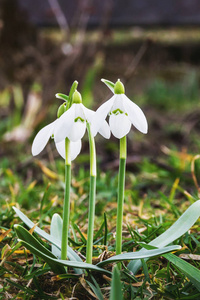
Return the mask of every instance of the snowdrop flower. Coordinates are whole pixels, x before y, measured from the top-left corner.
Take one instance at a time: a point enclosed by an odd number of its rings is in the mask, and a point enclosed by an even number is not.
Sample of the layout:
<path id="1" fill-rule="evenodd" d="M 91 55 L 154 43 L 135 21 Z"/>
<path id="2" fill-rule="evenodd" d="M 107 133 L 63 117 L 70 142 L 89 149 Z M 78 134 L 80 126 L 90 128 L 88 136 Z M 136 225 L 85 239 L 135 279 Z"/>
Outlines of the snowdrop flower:
<path id="1" fill-rule="evenodd" d="M 71 142 L 76 142 L 80 140 L 84 136 L 86 129 L 86 122 L 90 123 L 95 113 L 95 112 L 91 110 L 86 108 L 82 103 L 82 99 L 81 94 L 77 91 L 75 91 L 73 95 L 73 103 L 71 107 L 64 113 L 62 115 L 58 120 L 58 121 L 55 126 L 54 134 L 55 140 L 56 143 L 60 143 L 62 141 L 67 137 Z M 104 119 L 103 121 L 100 125 L 95 135 L 96 135 L 98 131 L 102 136 L 108 139 L 110 138 L 110 129 L 106 121 Z"/>
<path id="2" fill-rule="evenodd" d="M 33 142 L 32 147 L 32 155 L 35 156 L 39 154 L 45 147 L 49 139 L 54 135 L 55 127 L 57 123 L 59 120 L 59 118 L 53 122 L 41 129 L 37 134 Z M 74 160 L 80 152 L 81 150 L 81 140 L 77 140 L 76 142 L 71 142 L 70 145 L 71 160 Z M 65 140 L 62 141 L 58 143 L 55 143 L 56 148 L 59 154 L 65 159 Z M 59 109 L 65 106 L 61 105 Z"/>
<path id="3" fill-rule="evenodd" d="M 140 131 L 145 134 L 147 133 L 148 127 L 147 121 L 145 116 L 141 109 L 124 94 L 124 87 L 122 83 L 118 80 L 114 87 L 114 95 L 106 102 L 98 108 L 93 118 L 91 125 L 91 130 L 93 135 L 96 135 L 102 123 L 106 118 L 109 114 L 109 121 L 110 129 L 112 133 L 116 138 L 120 139 L 129 133 L 132 124 Z"/>

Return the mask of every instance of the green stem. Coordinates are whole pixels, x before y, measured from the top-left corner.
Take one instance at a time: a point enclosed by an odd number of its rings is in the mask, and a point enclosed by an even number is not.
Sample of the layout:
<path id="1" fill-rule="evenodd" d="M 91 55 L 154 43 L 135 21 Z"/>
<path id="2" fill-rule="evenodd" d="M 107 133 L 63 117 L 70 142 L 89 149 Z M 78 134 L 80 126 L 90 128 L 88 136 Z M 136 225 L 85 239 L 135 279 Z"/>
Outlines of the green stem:
<path id="1" fill-rule="evenodd" d="M 124 194 L 125 179 L 126 159 L 126 136 L 124 136 L 124 137 L 120 139 L 120 163 L 119 168 L 118 187 L 118 192 L 117 211 L 117 219 L 116 238 L 116 255 L 121 254 L 122 246 L 122 232 L 123 214 Z"/>
<path id="2" fill-rule="evenodd" d="M 95 207 L 96 185 L 96 153 L 94 137 L 92 136 L 89 123 L 87 123 L 87 127 L 89 139 L 90 149 L 90 185 L 89 204 L 88 223 L 87 239 L 86 258 L 86 262 L 88 263 L 92 263 L 93 245 L 93 235 L 94 227 Z"/>
<path id="3" fill-rule="evenodd" d="M 71 177 L 71 166 L 70 147 L 70 142 L 68 138 L 66 138 L 65 141 L 65 188 L 64 202 L 63 211 L 63 224 L 62 233 L 61 252 L 61 259 L 65 260 L 67 257 L 68 234 L 69 229 L 69 225 L 70 205 L 70 197 Z"/>

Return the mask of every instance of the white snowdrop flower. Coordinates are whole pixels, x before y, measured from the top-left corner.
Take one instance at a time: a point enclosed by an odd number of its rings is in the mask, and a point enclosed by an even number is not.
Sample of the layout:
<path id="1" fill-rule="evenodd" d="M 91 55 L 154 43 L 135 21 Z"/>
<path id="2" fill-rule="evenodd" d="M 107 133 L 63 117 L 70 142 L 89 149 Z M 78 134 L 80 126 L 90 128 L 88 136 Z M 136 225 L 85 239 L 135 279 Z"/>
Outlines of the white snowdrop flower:
<path id="1" fill-rule="evenodd" d="M 82 99 L 80 93 L 76 90 L 73 95 L 73 103 L 71 107 L 64 113 L 62 115 L 58 120 L 56 124 L 54 132 L 55 142 L 58 143 L 67 138 L 71 141 L 75 142 L 79 140 L 84 136 L 86 129 L 86 122 L 90 123 L 95 113 L 95 112 L 91 110 L 86 108 L 82 103 Z M 110 138 L 110 130 L 109 126 L 105 120 L 103 120 L 98 129 L 98 130 L 95 135 L 96 135 L 98 131 L 102 136 L 106 138 Z"/>
<path id="2" fill-rule="evenodd" d="M 112 133 L 115 137 L 120 139 L 129 133 L 132 124 L 140 131 L 145 134 L 146 134 L 148 130 L 148 126 L 146 118 L 144 114 L 141 109 L 124 94 L 124 87 L 122 83 L 118 80 L 115 85 L 114 90 L 114 94 L 111 98 L 98 108 L 92 120 L 91 125 L 91 130 L 94 137 L 99 130 L 99 129 L 103 121 L 106 119 L 107 115 L 109 115 L 109 121 L 110 129 Z"/>
<path id="3" fill-rule="evenodd" d="M 56 119 L 55 121 L 44 127 L 39 131 L 34 139 L 32 146 L 32 155 L 35 156 L 39 154 L 45 147 L 48 141 L 54 134 L 55 126 L 59 119 Z M 78 140 L 78 141 L 70 143 L 70 149 L 71 159 L 72 161 L 77 157 L 81 150 L 81 140 Z M 58 143 L 55 143 L 56 148 L 59 154 L 65 159 L 65 140 L 62 141 Z"/>

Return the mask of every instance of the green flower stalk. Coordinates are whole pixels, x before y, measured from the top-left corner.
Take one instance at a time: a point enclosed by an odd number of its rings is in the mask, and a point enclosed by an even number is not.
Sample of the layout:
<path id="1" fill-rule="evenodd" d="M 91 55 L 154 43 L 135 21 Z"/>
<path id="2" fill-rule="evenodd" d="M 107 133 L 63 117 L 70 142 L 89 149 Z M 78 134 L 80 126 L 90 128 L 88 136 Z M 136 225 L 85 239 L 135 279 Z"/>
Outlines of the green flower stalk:
<path id="1" fill-rule="evenodd" d="M 129 132 L 131 128 L 131 125 L 134 125 L 137 129 L 143 133 L 147 133 L 148 126 L 145 115 L 140 108 L 125 95 L 124 86 L 119 79 L 115 84 L 110 81 L 103 79 L 102 81 L 109 87 L 114 94 L 111 98 L 98 108 L 93 119 L 92 126 L 91 125 L 93 136 L 99 129 L 100 125 L 106 118 L 109 114 L 109 121 L 110 129 L 112 133 L 116 138 L 120 139 L 120 162 L 119 167 L 118 188 L 117 211 L 116 239 L 116 255 L 121 254 L 122 246 L 122 234 L 123 212 L 124 198 L 125 180 L 126 158 L 126 136 Z"/>
<path id="2" fill-rule="evenodd" d="M 79 139 L 73 142 L 68 139 L 66 136 L 62 141 L 56 142 L 55 140 L 55 145 L 58 152 L 65 160 L 65 190 L 63 212 L 63 224 L 61 246 L 61 258 L 66 260 L 67 256 L 67 251 L 68 235 L 69 227 L 70 205 L 70 197 L 71 175 L 71 161 L 75 159 L 80 152 L 81 148 L 81 140 Z M 51 136 L 55 138 L 56 133 L 57 135 L 56 129 L 63 115 L 69 110 L 72 105 L 73 101 L 73 95 L 78 85 L 78 81 L 74 81 L 70 90 L 69 96 L 60 93 L 56 94 L 57 98 L 64 100 L 64 103 L 58 108 L 57 115 L 57 119 L 51 123 L 40 130 L 36 136 L 33 142 L 32 149 L 32 153 L 34 156 L 39 154 L 43 150 Z M 65 130 L 65 126 L 59 129 L 63 132 Z"/>
<path id="3" fill-rule="evenodd" d="M 70 147 L 70 142 L 68 138 L 66 138 L 65 141 L 65 192 L 64 196 L 63 215 L 63 224 L 62 231 L 61 250 L 61 259 L 65 260 L 67 257 L 68 234 L 69 228 L 70 205 L 70 197 L 71 177 L 71 166 Z"/>
<path id="4" fill-rule="evenodd" d="M 91 133 L 90 128 L 90 124 L 91 120 L 95 113 L 95 112 L 91 110 L 86 108 L 82 103 L 82 99 L 81 94 L 77 91 L 73 92 L 72 102 L 69 98 L 69 105 L 71 102 L 71 105 L 61 116 L 55 127 L 55 142 L 59 144 L 61 142 L 65 139 L 66 143 L 66 180 L 65 199 L 63 221 L 63 235 L 65 232 L 65 237 L 63 236 L 63 246 L 62 259 L 66 259 L 64 258 L 66 251 L 65 245 L 67 240 L 67 229 L 69 225 L 68 218 L 69 220 L 68 210 L 69 212 L 69 193 L 70 183 L 69 185 L 70 177 L 70 155 L 67 149 L 70 140 L 70 143 L 80 141 L 85 133 L 87 127 L 89 137 L 90 149 L 90 187 L 89 206 L 89 210 L 87 252 L 86 259 L 88 263 L 92 262 L 93 238 L 94 217 L 95 205 L 96 183 L 96 152 L 95 148 L 94 137 Z M 106 121 L 103 121 L 100 127 L 99 132 L 106 138 L 110 138 L 110 130 L 108 125 Z"/>
<path id="5" fill-rule="evenodd" d="M 123 214 L 124 198 L 125 180 L 126 160 L 126 155 L 127 157 L 126 150 L 126 136 L 124 136 L 124 137 L 120 139 L 120 161 L 119 165 L 118 184 L 118 189 L 117 208 L 117 215 L 116 234 L 116 255 L 121 254 L 122 246 L 122 234 Z"/>
<path id="6" fill-rule="evenodd" d="M 87 239 L 86 258 L 86 262 L 88 263 L 92 263 L 93 243 L 94 220 L 95 214 L 95 207 L 96 187 L 96 154 L 95 143 L 94 138 L 91 133 L 90 125 L 87 121 L 87 128 L 89 140 L 90 150 L 90 184 L 89 205 L 88 224 Z"/>
<path id="7" fill-rule="evenodd" d="M 64 196 L 63 215 L 63 225 L 62 230 L 61 251 L 61 259 L 65 260 L 67 257 L 68 236 L 69 229 L 70 209 L 70 198 L 71 178 L 71 160 L 70 145 L 70 141 L 66 136 L 65 141 L 65 192 Z M 69 98 L 68 103 L 69 103 L 68 107 L 69 109 L 72 104 L 73 100 L 73 95 L 77 87 L 78 84 L 79 83 L 75 81 L 72 86 L 70 90 Z M 60 116 L 64 114 L 65 111 L 60 108 L 59 113 L 60 111 Z"/>

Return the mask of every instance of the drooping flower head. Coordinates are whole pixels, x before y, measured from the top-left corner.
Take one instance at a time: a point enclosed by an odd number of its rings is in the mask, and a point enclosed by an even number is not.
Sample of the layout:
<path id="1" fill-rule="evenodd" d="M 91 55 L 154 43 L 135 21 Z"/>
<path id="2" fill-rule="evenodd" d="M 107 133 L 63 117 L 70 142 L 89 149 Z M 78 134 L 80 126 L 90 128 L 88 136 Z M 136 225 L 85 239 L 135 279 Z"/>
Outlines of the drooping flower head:
<path id="1" fill-rule="evenodd" d="M 32 155 L 35 156 L 39 154 L 45 147 L 50 137 L 54 138 L 54 133 L 56 125 L 61 115 L 65 112 L 67 105 L 66 101 L 59 107 L 57 115 L 59 117 L 56 120 L 44 127 L 39 131 L 34 139 L 32 146 Z M 81 140 L 78 140 L 75 142 L 70 143 L 70 146 L 71 160 L 74 160 L 80 152 L 81 150 Z M 65 142 L 64 140 L 58 143 L 55 143 L 56 148 L 59 154 L 65 159 Z"/>
<path id="2" fill-rule="evenodd" d="M 148 130 L 148 126 L 146 118 L 144 114 L 141 109 L 124 94 L 125 90 L 123 85 L 119 79 L 115 84 L 113 89 L 111 86 L 111 89 L 115 94 L 106 102 L 98 108 L 92 120 L 91 125 L 92 134 L 94 135 L 98 132 L 99 128 L 102 123 L 106 118 L 109 114 L 109 121 L 110 129 L 112 133 L 115 137 L 120 139 L 129 133 L 130 129 L 131 129 L 131 125 L 135 126 L 138 130 L 145 134 L 146 134 Z"/>
<path id="3" fill-rule="evenodd" d="M 81 94 L 77 91 L 75 91 L 73 95 L 73 99 L 72 106 L 64 113 L 62 115 L 58 120 L 56 124 L 54 134 L 55 138 L 55 142 L 58 143 L 62 141 L 67 137 L 70 141 L 75 142 L 79 140 L 84 136 L 86 129 L 86 122 L 90 123 L 95 113 L 95 112 L 91 110 L 86 108 L 82 103 L 82 99 Z M 100 134 L 106 138 L 110 138 L 110 130 L 108 125 L 106 121 L 104 119 L 102 123 L 99 127 L 98 130 L 95 135 L 96 135 L 98 131 Z"/>

